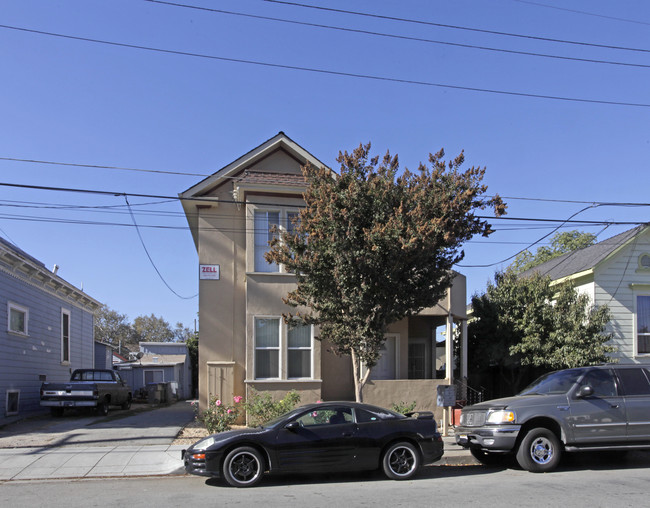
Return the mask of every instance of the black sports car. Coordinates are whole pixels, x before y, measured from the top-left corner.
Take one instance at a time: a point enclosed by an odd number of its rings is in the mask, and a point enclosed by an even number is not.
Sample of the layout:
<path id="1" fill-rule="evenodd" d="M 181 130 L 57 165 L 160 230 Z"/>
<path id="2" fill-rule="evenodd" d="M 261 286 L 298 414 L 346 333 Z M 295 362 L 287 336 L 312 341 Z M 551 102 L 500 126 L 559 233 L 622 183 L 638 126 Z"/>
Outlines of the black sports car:
<path id="1" fill-rule="evenodd" d="M 265 471 L 286 473 L 303 472 L 307 473 L 373 470 L 381 468 L 390 479 L 401 480 L 411 478 L 421 466 L 439 460 L 443 454 L 443 443 L 431 412 L 411 413 L 407 416 L 375 406 L 350 402 L 328 402 L 302 406 L 260 427 L 235 430 L 212 435 L 197 442 L 182 453 L 186 471 L 191 474 L 223 478 L 233 487 L 248 487 L 256 485 L 261 479 Z"/>

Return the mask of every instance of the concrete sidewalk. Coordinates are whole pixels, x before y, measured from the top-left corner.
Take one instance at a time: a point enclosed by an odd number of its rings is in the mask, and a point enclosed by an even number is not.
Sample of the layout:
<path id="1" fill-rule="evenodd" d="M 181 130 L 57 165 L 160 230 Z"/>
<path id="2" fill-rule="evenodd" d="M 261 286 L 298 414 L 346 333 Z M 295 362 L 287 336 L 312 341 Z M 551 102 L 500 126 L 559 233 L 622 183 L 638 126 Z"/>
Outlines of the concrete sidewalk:
<path id="1" fill-rule="evenodd" d="M 141 446 L 92 447 L 85 448 L 71 447 L 0 449 L 0 480 L 22 480 L 68 478 L 115 477 L 184 474 L 181 453 L 184 446 L 172 445 L 149 445 Z"/>
<path id="2" fill-rule="evenodd" d="M 182 445 L 146 445 L 142 446 L 77 447 L 69 446 L 53 447 L 0 449 L 0 481 L 46 479 L 151 476 L 162 475 L 181 475 L 185 474 L 181 457 L 181 450 L 187 447 Z M 469 452 L 455 444 L 453 437 L 445 437 L 445 455 L 435 466 L 447 466 L 474 465 L 478 463 Z"/>

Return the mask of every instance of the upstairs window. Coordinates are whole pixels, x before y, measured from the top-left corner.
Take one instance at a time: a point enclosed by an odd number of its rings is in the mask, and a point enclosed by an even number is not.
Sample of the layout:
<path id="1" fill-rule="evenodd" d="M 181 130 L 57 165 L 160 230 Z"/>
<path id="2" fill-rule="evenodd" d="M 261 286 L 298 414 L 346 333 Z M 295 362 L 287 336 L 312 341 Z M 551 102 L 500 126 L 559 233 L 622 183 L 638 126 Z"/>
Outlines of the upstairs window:
<path id="1" fill-rule="evenodd" d="M 61 363 L 70 363 L 70 311 L 62 309 L 61 314 Z"/>
<path id="2" fill-rule="evenodd" d="M 8 304 L 8 330 L 11 332 L 23 335 L 28 335 L 28 321 L 29 313 L 28 309 L 10 302 Z"/>
<path id="3" fill-rule="evenodd" d="M 280 217 L 280 213 L 276 211 L 262 211 L 256 210 L 254 213 L 254 241 L 255 245 L 254 262 L 254 270 L 257 272 L 278 272 L 279 268 L 277 264 L 270 264 L 264 259 L 264 255 L 269 249 L 269 243 L 273 238 L 272 228 L 279 224 Z"/>
<path id="4" fill-rule="evenodd" d="M 637 334 L 637 352 L 640 354 L 650 354 L 650 295 L 638 295 L 637 298 L 636 314 Z"/>

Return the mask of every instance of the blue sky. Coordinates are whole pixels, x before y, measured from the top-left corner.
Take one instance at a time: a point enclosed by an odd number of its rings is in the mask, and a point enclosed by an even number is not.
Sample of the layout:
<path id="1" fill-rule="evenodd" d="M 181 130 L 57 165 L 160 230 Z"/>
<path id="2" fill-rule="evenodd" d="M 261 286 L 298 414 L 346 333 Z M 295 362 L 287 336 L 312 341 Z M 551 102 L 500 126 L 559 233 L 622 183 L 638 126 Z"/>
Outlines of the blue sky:
<path id="1" fill-rule="evenodd" d="M 650 99 L 650 5 L 647 1 L 471 0 L 338 1 L 306 0 L 302 4 L 376 15 L 366 16 L 260 0 L 178 0 L 183 4 L 248 15 L 193 9 L 142 0 L 4 0 L 0 12 L 0 109 L 0 184 L 0 196 L 0 234 L 50 267 L 58 263 L 60 276 L 130 318 L 152 313 L 193 328 L 198 306 L 198 259 L 180 204 L 172 198 L 282 130 L 333 169 L 338 152 L 370 141 L 376 154 L 398 153 L 402 167 L 413 168 L 443 146 L 449 158 L 465 150 L 466 166 L 487 166 L 488 194 L 499 193 L 508 203 L 508 217 L 523 220 L 493 221 L 497 232 L 488 239 L 477 238 L 466 244 L 466 258 L 457 269 L 468 277 L 468 295 L 482 290 L 503 261 L 544 236 L 578 212 L 574 219 L 595 222 L 568 225 L 605 239 L 633 226 L 613 223 L 649 221 Z M 103 191 L 111 195 L 31 189 L 26 186 Z M 81 166 L 28 162 L 24 160 L 76 164 Z"/>

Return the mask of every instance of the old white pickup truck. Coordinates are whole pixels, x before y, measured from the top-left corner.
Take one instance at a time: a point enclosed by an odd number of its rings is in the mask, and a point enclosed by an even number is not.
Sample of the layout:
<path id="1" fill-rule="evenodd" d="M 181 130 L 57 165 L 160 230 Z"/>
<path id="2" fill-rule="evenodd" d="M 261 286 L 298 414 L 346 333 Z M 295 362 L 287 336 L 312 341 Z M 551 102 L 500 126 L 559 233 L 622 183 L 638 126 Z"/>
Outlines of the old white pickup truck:
<path id="1" fill-rule="evenodd" d="M 92 369 L 80 369 L 73 371 L 70 381 L 65 383 L 43 383 L 40 392 L 40 406 L 50 407 L 53 416 L 61 416 L 66 408 L 76 408 L 85 407 L 96 408 L 101 415 L 108 415 L 109 405 L 120 406 L 124 409 L 129 409 L 132 401 L 132 391 L 128 384 L 122 379 L 117 371 Z"/>

